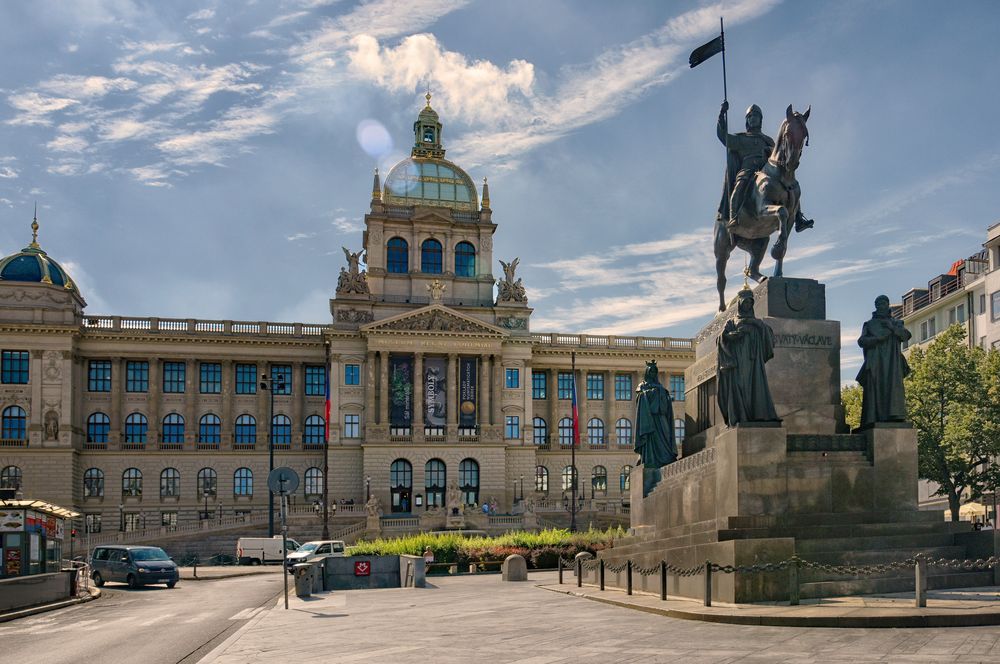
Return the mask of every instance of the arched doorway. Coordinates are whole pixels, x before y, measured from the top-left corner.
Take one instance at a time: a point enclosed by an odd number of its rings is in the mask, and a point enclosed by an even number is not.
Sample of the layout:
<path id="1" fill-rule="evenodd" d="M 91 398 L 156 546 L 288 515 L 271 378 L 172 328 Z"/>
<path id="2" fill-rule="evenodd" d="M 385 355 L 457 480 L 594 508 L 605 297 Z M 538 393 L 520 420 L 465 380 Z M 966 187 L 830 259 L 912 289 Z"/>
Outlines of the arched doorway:
<path id="1" fill-rule="evenodd" d="M 391 463 L 390 474 L 391 513 L 410 513 L 412 504 L 412 466 L 410 462 L 404 459 L 398 459 Z"/>
<path id="2" fill-rule="evenodd" d="M 425 465 L 425 483 L 426 509 L 445 506 L 446 472 L 446 466 L 444 462 L 439 459 L 431 459 Z"/>
<path id="3" fill-rule="evenodd" d="M 467 458 L 462 461 L 459 466 L 459 488 L 462 493 L 462 497 L 464 505 L 479 505 L 479 486 L 480 482 L 479 473 L 479 465 L 475 460 Z"/>

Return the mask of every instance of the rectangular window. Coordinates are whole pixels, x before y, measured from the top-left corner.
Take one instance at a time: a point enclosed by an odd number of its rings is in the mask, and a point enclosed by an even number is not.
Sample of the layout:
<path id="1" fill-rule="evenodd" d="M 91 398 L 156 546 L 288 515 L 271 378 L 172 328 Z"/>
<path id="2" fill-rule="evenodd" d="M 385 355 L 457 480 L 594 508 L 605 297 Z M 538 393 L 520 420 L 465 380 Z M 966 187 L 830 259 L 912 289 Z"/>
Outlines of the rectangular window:
<path id="1" fill-rule="evenodd" d="M 506 368 L 505 372 L 506 378 L 505 386 L 509 389 L 515 389 L 519 388 L 519 368 Z"/>
<path id="2" fill-rule="evenodd" d="M 236 374 L 236 394 L 256 394 L 257 388 L 257 366 L 254 364 L 237 364 L 235 368 Z"/>
<path id="3" fill-rule="evenodd" d="M 88 391 L 93 392 L 111 392 L 111 362 L 104 360 L 90 360 L 88 366 Z"/>
<path id="4" fill-rule="evenodd" d="M 29 377 L 29 353 L 26 351 L 2 351 L 2 362 L 0 362 L 0 382 L 7 384 L 27 384 Z"/>
<path id="5" fill-rule="evenodd" d="M 587 383 L 587 400 L 604 400 L 604 375 L 602 374 L 588 373 L 586 381 Z"/>
<path id="6" fill-rule="evenodd" d="M 146 361 L 127 361 L 126 366 L 126 392 L 139 392 L 143 393 L 148 391 L 149 369 L 149 363 Z"/>
<path id="7" fill-rule="evenodd" d="M 161 526 L 166 528 L 169 530 L 175 530 L 177 526 L 177 519 L 178 515 L 176 511 L 169 512 L 161 512 Z"/>
<path id="8" fill-rule="evenodd" d="M 572 397 L 573 376 L 572 372 L 563 372 L 559 371 L 557 377 L 557 395 L 559 400 L 570 400 Z"/>
<path id="9" fill-rule="evenodd" d="M 985 314 L 986 310 L 986 295 L 981 293 L 980 298 L 980 302 L 979 313 L 980 315 Z"/>
<path id="10" fill-rule="evenodd" d="M 139 513 L 135 512 L 126 512 L 124 515 L 124 532 L 134 532 L 140 530 L 142 522 L 142 519 Z"/>
<path id="11" fill-rule="evenodd" d="M 685 401 L 685 382 L 683 374 L 674 374 L 670 376 L 670 386 L 669 390 L 672 397 L 675 401 Z"/>
<path id="12" fill-rule="evenodd" d="M 927 321 L 923 321 L 920 325 L 920 341 L 922 342 L 928 340 L 928 325 Z"/>
<path id="13" fill-rule="evenodd" d="M 305 394 L 308 396 L 325 396 L 327 371 L 325 366 L 320 366 L 310 365 L 305 367 Z"/>
<path id="14" fill-rule="evenodd" d="M 532 399 L 547 399 L 547 373 L 543 371 L 534 371 L 532 374 Z"/>
<path id="15" fill-rule="evenodd" d="M 344 371 L 344 385 L 360 385 L 360 365 L 356 364 L 345 364 Z"/>
<path id="16" fill-rule="evenodd" d="M 360 416 L 357 414 L 345 414 L 344 419 L 344 438 L 360 438 Z"/>
<path id="17" fill-rule="evenodd" d="M 1000 291 L 996 291 L 990 295 L 991 300 L 991 320 L 994 321 L 1000 320 Z"/>
<path id="18" fill-rule="evenodd" d="M 217 363 L 200 363 L 200 392 L 204 394 L 221 394 L 222 374 L 221 364 Z"/>
<path id="19" fill-rule="evenodd" d="M 632 376 L 629 374 L 617 374 L 615 377 L 615 399 L 618 401 L 631 401 L 632 397 Z"/>
<path id="20" fill-rule="evenodd" d="M 97 533 L 101 532 L 101 514 L 87 514 L 85 517 L 85 531 L 88 533 Z"/>
<path id="21" fill-rule="evenodd" d="M 936 318 L 931 318 L 928 322 L 929 337 L 934 337 L 936 334 Z"/>
<path id="22" fill-rule="evenodd" d="M 163 393 L 182 393 L 185 391 L 186 367 L 185 362 L 163 362 Z"/>
<path id="23" fill-rule="evenodd" d="M 505 438 L 511 440 L 516 440 L 520 439 L 519 416 L 506 416 L 505 421 Z"/>
<path id="24" fill-rule="evenodd" d="M 288 395 L 292 394 L 292 373 L 290 365 L 271 365 L 271 378 L 274 383 L 276 395 Z"/>

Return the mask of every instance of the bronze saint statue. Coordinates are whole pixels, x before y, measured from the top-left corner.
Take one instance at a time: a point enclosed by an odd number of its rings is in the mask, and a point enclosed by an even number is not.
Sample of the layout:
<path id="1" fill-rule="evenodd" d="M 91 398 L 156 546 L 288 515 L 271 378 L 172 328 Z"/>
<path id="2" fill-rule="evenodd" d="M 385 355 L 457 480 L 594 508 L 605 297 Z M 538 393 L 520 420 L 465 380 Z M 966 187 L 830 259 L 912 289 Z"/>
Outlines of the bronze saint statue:
<path id="1" fill-rule="evenodd" d="M 906 420 L 906 408 L 903 379 L 910 373 L 908 364 L 900 349 L 900 344 L 909 340 L 912 335 L 904 326 L 902 322 L 891 317 L 889 297 L 880 294 L 875 301 L 875 309 L 870 320 L 864 323 L 858 343 L 864 354 L 864 362 L 856 379 L 863 388 L 861 422 L 862 429 L 878 422 L 902 422 Z"/>
<path id="2" fill-rule="evenodd" d="M 635 450 L 640 456 L 639 462 L 644 467 L 643 488 L 643 496 L 647 495 L 660 480 L 660 468 L 675 461 L 677 457 L 677 452 L 673 422 L 672 398 L 668 391 L 659 381 L 656 360 L 647 362 L 644 379 L 636 389 L 636 427 Z"/>
<path id="3" fill-rule="evenodd" d="M 773 331 L 768 325 L 754 316 L 754 299 L 752 291 L 745 285 L 738 295 L 737 318 L 727 322 L 717 341 L 718 350 L 717 363 L 718 403 L 725 423 L 731 427 L 744 422 L 778 422 L 765 370 L 765 363 L 773 357 L 774 339 Z"/>
<path id="4" fill-rule="evenodd" d="M 774 140 L 762 132 L 762 111 L 755 103 L 746 110 L 746 131 L 736 134 L 728 134 L 727 111 L 729 106 L 727 101 L 722 103 L 717 124 L 717 136 L 727 149 L 727 167 L 722 197 L 719 206 L 717 218 L 731 228 L 737 224 L 738 213 L 746 200 L 749 187 L 754 177 L 766 162 L 774 147 Z"/>

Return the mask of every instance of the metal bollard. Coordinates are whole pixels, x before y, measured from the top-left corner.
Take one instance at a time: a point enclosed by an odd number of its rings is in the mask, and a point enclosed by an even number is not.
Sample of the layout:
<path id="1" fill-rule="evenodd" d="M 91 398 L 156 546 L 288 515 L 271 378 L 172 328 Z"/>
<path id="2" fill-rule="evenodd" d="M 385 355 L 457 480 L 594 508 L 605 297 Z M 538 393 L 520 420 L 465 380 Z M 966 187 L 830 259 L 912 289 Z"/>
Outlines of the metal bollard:
<path id="1" fill-rule="evenodd" d="M 583 573 L 582 564 L 582 559 L 578 558 L 576 560 L 576 566 L 577 586 L 582 587 L 583 576 L 582 571 Z"/>
<path id="2" fill-rule="evenodd" d="M 633 577 L 632 572 L 633 568 L 633 564 L 631 560 L 628 560 L 626 566 L 626 577 L 627 595 L 633 595 Z"/>
<path id="3" fill-rule="evenodd" d="M 564 567 L 563 560 L 559 556 L 557 565 L 558 571 L 558 582 L 561 586 L 563 583 L 563 571 Z"/>
<path id="4" fill-rule="evenodd" d="M 599 562 L 599 587 L 601 591 L 605 591 L 605 562 L 603 558 Z"/>
<path id="5" fill-rule="evenodd" d="M 661 601 L 665 601 L 667 598 L 667 563 L 663 560 L 661 560 L 660 567 L 660 597 Z"/>
<path id="6" fill-rule="evenodd" d="M 915 606 L 918 608 L 925 608 L 927 605 L 926 590 L 927 592 L 927 560 L 918 554 L 916 558 L 915 571 Z"/>
<path id="7" fill-rule="evenodd" d="M 800 604 L 799 568 L 797 558 L 793 558 L 789 568 L 789 606 L 795 606 Z"/>
<path id="8" fill-rule="evenodd" d="M 705 566 L 705 570 L 704 575 L 705 579 L 705 587 L 704 606 L 709 607 L 712 605 L 712 563 L 706 559 Z"/>
<path id="9" fill-rule="evenodd" d="M 197 579 L 198 578 L 197 573 L 197 559 L 195 559 L 193 563 L 193 578 Z"/>

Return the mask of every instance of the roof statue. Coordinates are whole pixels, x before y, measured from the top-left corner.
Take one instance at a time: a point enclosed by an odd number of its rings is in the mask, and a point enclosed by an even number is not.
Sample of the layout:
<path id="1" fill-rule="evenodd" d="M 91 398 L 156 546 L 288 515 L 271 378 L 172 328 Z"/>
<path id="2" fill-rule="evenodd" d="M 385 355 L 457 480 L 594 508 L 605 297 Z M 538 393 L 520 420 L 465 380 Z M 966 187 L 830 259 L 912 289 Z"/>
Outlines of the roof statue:
<path id="1" fill-rule="evenodd" d="M 360 270 L 360 264 L 364 252 L 351 252 L 346 247 L 342 247 L 348 263 L 348 268 L 341 268 L 336 292 L 339 294 L 369 294 L 369 288 L 367 280 L 367 275 L 365 271 Z"/>
<path id="2" fill-rule="evenodd" d="M 512 302 L 527 303 L 527 298 L 525 289 L 520 278 L 515 279 L 515 271 L 519 263 L 519 258 L 515 258 L 509 263 L 499 260 L 504 272 L 504 279 L 496 281 L 499 289 L 497 302 Z"/>

